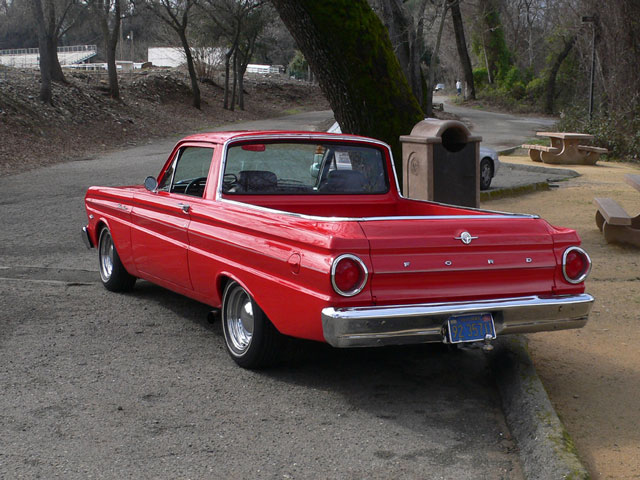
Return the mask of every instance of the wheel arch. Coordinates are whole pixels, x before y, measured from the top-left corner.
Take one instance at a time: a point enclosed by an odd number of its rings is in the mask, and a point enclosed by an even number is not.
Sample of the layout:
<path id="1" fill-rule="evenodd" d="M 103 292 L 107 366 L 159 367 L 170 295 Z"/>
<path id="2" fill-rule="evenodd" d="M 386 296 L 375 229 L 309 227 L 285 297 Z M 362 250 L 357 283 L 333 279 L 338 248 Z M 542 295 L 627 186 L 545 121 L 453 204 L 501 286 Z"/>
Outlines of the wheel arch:
<path id="1" fill-rule="evenodd" d="M 245 290 L 271 323 L 279 330 L 275 324 L 273 323 L 263 307 L 260 303 L 255 293 L 254 289 L 251 288 L 248 283 L 240 279 L 238 275 L 228 271 L 223 271 L 218 274 L 216 281 L 216 289 L 219 295 L 221 309 L 223 305 L 223 297 L 225 289 L 230 282 L 235 282 Z"/>

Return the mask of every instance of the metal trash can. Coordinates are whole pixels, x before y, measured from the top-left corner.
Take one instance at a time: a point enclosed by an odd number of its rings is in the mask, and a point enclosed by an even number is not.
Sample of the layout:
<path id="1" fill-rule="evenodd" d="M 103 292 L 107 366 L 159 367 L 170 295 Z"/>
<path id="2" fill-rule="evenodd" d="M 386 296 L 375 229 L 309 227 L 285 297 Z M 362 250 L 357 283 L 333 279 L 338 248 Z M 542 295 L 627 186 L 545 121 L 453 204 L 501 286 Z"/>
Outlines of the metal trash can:
<path id="1" fill-rule="evenodd" d="M 403 155 L 402 161 L 403 169 L 403 193 L 405 197 L 471 207 L 480 207 L 479 149 L 482 137 L 472 135 L 468 128 L 461 122 L 452 120 L 425 119 L 414 126 L 410 135 L 400 137 Z"/>

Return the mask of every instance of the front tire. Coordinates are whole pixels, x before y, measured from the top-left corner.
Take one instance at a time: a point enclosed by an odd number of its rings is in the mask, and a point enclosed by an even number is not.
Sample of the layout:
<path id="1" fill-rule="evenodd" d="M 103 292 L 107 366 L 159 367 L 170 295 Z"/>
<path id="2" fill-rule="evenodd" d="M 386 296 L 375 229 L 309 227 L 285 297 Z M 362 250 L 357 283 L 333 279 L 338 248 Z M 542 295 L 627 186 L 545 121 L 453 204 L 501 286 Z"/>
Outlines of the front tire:
<path id="1" fill-rule="evenodd" d="M 136 278 L 128 273 L 121 262 L 113 241 L 111 234 L 108 228 L 104 227 L 100 232 L 98 243 L 99 268 L 101 280 L 105 288 L 114 292 L 123 292 L 130 291 L 135 284 Z"/>
<path id="2" fill-rule="evenodd" d="M 244 288 L 234 281 L 230 281 L 226 286 L 224 290 L 222 306 L 222 322 L 226 348 L 233 360 L 241 367 L 251 369 L 261 368 L 271 365 L 278 359 L 282 344 L 282 336 L 276 329 L 261 309 Z"/>

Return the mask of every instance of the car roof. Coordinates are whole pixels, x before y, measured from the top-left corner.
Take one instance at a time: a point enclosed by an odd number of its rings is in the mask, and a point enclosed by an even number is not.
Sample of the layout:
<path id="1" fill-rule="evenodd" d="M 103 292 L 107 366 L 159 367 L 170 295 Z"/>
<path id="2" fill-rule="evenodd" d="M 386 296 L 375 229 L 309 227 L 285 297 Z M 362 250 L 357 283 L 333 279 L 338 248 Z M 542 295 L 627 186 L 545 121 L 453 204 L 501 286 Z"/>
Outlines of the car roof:
<path id="1" fill-rule="evenodd" d="M 272 138 L 281 136 L 283 139 L 292 137 L 317 138 L 327 139 L 327 137 L 334 137 L 337 139 L 369 141 L 375 141 L 377 140 L 362 136 L 346 134 L 337 134 L 324 132 L 304 131 L 282 131 L 270 130 L 260 131 L 239 130 L 235 131 L 226 131 L 199 133 L 188 136 L 180 141 L 191 141 L 217 143 L 224 143 L 230 140 L 242 139 L 244 137 L 256 137 L 263 136 Z"/>

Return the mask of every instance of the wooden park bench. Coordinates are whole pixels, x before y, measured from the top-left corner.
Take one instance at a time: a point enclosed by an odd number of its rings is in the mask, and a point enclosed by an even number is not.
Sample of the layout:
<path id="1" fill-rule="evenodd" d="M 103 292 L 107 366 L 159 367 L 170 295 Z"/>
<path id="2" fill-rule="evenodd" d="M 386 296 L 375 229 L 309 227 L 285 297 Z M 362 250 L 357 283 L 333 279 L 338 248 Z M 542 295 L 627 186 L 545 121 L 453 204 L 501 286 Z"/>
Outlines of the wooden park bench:
<path id="1" fill-rule="evenodd" d="M 538 145 L 532 144 L 524 144 L 520 146 L 524 149 L 528 149 L 531 160 L 538 162 L 542 162 L 540 152 L 554 153 L 555 154 L 560 152 L 560 148 L 549 146 Z"/>
<path id="2" fill-rule="evenodd" d="M 635 217 L 631 217 L 616 201 L 610 198 L 594 198 L 594 202 L 598 207 L 595 219 L 599 230 L 603 232 L 605 240 L 609 243 L 614 242 L 621 243 L 625 243 L 640 247 L 640 214 Z M 640 191 L 640 175 L 636 174 L 625 175 L 625 182 Z"/>
<path id="3" fill-rule="evenodd" d="M 598 161 L 601 154 L 605 154 L 609 153 L 608 149 L 600 147 L 593 146 L 587 145 L 578 145 L 578 151 L 582 153 L 582 152 L 586 152 L 585 159 L 585 163 L 590 164 L 594 164 Z"/>

